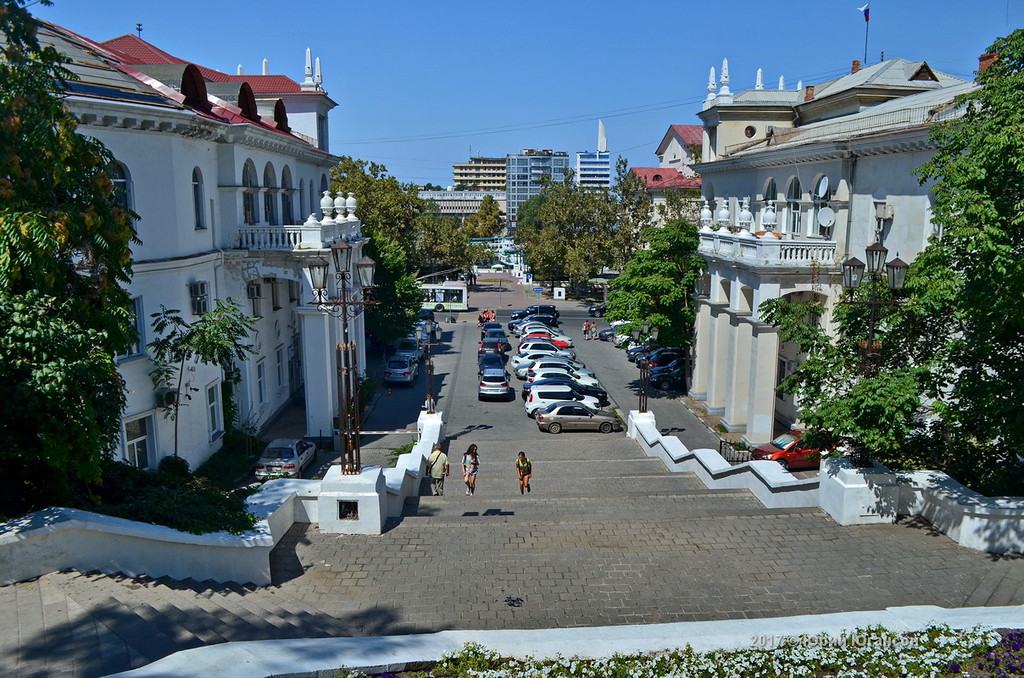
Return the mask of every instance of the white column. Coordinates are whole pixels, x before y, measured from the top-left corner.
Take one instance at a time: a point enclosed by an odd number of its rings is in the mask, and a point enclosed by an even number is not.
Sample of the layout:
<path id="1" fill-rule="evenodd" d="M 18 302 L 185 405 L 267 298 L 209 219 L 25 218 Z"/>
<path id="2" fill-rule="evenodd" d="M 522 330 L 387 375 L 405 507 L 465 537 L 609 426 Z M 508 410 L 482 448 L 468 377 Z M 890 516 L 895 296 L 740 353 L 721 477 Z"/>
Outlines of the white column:
<path id="1" fill-rule="evenodd" d="M 731 379 L 733 365 L 731 361 L 733 336 L 730 326 L 731 315 L 723 307 L 712 307 L 711 314 L 713 329 L 710 339 L 714 345 L 712 361 L 708 364 L 710 371 L 707 381 L 707 393 L 705 399 L 704 409 L 710 415 L 722 415 L 725 410 L 726 397 Z"/>
<path id="2" fill-rule="evenodd" d="M 748 423 L 744 438 L 745 442 L 758 444 L 770 441 L 774 438 L 774 428 L 776 397 L 776 383 L 779 355 L 779 344 L 777 328 L 767 325 L 759 324 L 754 327 L 750 364 L 751 381 L 748 396 Z"/>
<path id="3" fill-rule="evenodd" d="M 708 302 L 703 300 L 698 302 L 698 306 L 695 331 L 695 341 L 693 370 L 690 380 L 690 387 L 689 396 L 695 400 L 702 401 L 706 399 L 709 389 L 709 382 L 713 364 L 715 359 L 714 324 L 715 320 L 712 314 L 712 308 Z"/>
<path id="4" fill-rule="evenodd" d="M 313 307 L 300 307 L 296 309 L 301 323 L 306 421 L 306 436 L 332 438 L 334 429 L 334 419 L 337 413 L 336 335 L 333 328 L 335 319 Z"/>
<path id="5" fill-rule="evenodd" d="M 728 431 L 745 431 L 747 424 L 747 405 L 751 383 L 750 359 L 753 328 L 748 317 L 734 317 L 733 322 L 730 360 L 733 366 L 726 405 L 722 423 Z"/>

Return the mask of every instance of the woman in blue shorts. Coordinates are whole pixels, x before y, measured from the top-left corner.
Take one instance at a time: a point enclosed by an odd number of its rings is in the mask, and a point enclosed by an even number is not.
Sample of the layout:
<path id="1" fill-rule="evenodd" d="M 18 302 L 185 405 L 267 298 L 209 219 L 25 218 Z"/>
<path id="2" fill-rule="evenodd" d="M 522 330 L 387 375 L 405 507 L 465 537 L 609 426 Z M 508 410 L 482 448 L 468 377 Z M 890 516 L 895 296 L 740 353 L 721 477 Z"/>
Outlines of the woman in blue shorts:
<path id="1" fill-rule="evenodd" d="M 479 458 L 477 450 L 477 445 L 471 444 L 464 455 L 462 462 L 464 482 L 467 488 L 466 494 L 471 495 L 475 494 L 475 487 L 479 464 Z"/>

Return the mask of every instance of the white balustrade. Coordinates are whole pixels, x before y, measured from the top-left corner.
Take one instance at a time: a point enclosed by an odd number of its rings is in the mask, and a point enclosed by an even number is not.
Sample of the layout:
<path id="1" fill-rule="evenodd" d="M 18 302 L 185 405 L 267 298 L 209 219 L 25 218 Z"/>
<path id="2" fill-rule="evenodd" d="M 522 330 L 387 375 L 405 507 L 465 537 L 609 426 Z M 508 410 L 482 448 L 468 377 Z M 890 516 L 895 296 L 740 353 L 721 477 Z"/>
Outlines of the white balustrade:
<path id="1" fill-rule="evenodd" d="M 826 265 L 835 263 L 837 246 L 835 242 L 823 240 L 790 240 L 773 236 L 763 236 L 753 239 L 748 235 L 723 231 L 701 231 L 699 251 L 709 253 L 721 258 L 741 261 L 760 266 L 803 266 Z"/>

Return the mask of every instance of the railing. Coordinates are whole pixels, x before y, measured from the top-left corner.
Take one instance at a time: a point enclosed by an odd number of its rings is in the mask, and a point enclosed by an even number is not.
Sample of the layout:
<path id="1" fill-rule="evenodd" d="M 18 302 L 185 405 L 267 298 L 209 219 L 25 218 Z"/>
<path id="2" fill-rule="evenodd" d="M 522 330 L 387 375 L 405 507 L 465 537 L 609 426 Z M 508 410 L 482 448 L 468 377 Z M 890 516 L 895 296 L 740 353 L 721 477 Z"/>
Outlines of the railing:
<path id="1" fill-rule="evenodd" d="M 717 256 L 722 258 L 748 262 L 760 266 L 811 266 L 835 264 L 837 243 L 824 240 L 789 240 L 772 235 L 759 236 L 741 233 L 732 233 L 725 231 L 701 231 L 699 252 Z"/>
<path id="2" fill-rule="evenodd" d="M 269 226 L 245 226 L 238 229 L 237 246 L 242 249 L 266 251 L 291 251 L 303 249 L 318 249 L 326 247 L 341 239 L 348 240 L 360 237 L 362 224 L 358 221 L 346 221 L 339 223 L 330 223 L 325 225 L 312 219 L 301 225 Z"/>

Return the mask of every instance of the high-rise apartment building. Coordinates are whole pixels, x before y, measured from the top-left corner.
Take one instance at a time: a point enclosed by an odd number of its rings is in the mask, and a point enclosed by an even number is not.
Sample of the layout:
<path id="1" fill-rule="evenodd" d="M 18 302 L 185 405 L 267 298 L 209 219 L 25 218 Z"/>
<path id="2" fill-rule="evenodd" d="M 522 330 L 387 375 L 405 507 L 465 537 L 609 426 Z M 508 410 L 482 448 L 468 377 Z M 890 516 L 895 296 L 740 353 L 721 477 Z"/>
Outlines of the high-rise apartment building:
<path id="1" fill-rule="evenodd" d="M 611 175 L 610 156 L 607 150 L 607 141 L 603 122 L 598 121 L 598 142 L 596 151 L 582 151 L 576 153 L 576 174 L 575 178 L 578 185 L 586 189 L 594 190 L 607 189 L 611 184 Z"/>
<path id="2" fill-rule="evenodd" d="M 506 183 L 506 160 L 503 156 L 498 158 L 480 157 L 471 158 L 468 163 L 453 164 L 453 171 L 454 189 L 459 190 L 484 191 L 501 191 L 505 189 Z"/>
<path id="3" fill-rule="evenodd" d="M 525 149 L 519 154 L 509 154 L 506 159 L 507 183 L 506 193 L 507 199 L 507 217 L 510 233 L 513 232 L 518 220 L 518 208 L 528 199 L 539 194 L 541 190 L 540 177 L 548 175 L 555 181 L 562 181 L 570 168 L 568 152 L 562 151 Z"/>

